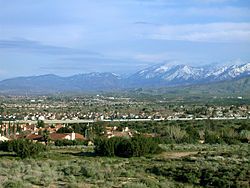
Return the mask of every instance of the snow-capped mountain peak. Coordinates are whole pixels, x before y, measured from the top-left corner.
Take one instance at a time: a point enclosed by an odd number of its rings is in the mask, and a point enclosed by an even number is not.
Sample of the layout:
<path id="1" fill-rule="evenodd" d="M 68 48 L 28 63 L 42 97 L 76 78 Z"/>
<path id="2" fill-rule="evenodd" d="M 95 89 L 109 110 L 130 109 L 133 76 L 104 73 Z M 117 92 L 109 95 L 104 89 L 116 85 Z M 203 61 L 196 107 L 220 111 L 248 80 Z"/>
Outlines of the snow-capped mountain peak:
<path id="1" fill-rule="evenodd" d="M 148 68 L 140 71 L 130 77 L 130 79 L 139 82 L 144 82 L 142 83 L 148 82 L 155 85 L 158 83 L 163 83 L 163 85 L 181 85 L 185 84 L 204 83 L 226 80 L 250 75 L 250 63 L 248 63 L 237 60 L 235 64 L 228 65 L 219 67 L 215 66 L 212 66 L 208 69 L 207 67 L 197 67 L 191 66 L 181 63 L 167 63 L 155 65 Z"/>
<path id="2" fill-rule="evenodd" d="M 163 73 L 168 71 L 177 65 L 166 64 L 161 65 L 159 68 L 158 68 L 154 70 L 154 72 L 159 73 Z"/>

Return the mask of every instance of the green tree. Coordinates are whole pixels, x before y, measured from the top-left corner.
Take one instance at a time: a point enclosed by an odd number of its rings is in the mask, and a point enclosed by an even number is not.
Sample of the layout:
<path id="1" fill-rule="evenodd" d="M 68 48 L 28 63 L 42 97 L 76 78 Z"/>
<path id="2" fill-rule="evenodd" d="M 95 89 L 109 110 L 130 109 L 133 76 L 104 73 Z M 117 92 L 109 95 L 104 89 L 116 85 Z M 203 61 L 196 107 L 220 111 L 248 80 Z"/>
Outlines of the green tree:
<path id="1" fill-rule="evenodd" d="M 37 128 L 41 128 L 39 127 L 44 128 L 45 126 L 45 125 L 44 121 L 40 120 L 38 120 L 37 123 Z"/>
<path id="2" fill-rule="evenodd" d="M 161 152 L 161 150 L 157 142 L 152 138 L 146 138 L 142 136 L 136 136 L 133 138 L 125 138 L 113 137 L 109 139 L 107 138 L 102 138 L 96 139 L 94 143 L 95 145 L 95 150 L 96 154 L 103 156 L 107 156 L 112 157 L 112 156 L 127 157 L 137 157 Z"/>
<path id="3" fill-rule="evenodd" d="M 50 141 L 49 132 L 46 128 L 42 133 L 43 139 L 44 140 L 46 145 L 48 145 L 49 141 Z"/>
<path id="4" fill-rule="evenodd" d="M 24 158 L 28 158 L 37 156 L 40 153 L 44 151 L 46 151 L 46 147 L 42 144 L 38 143 L 34 143 L 30 140 L 24 139 L 17 139 L 19 140 L 15 140 L 4 142 L 3 141 L 0 145 L 0 150 L 5 151 L 11 152 L 15 152 L 17 155 L 18 156 L 23 159 Z"/>

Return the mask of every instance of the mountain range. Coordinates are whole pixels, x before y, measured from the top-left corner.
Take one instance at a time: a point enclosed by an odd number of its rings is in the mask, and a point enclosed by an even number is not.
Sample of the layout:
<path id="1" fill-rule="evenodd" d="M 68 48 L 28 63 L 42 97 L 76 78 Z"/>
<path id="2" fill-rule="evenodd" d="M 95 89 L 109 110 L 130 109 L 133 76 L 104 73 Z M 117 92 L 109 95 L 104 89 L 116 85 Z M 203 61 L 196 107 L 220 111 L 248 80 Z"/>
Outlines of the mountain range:
<path id="1" fill-rule="evenodd" d="M 176 62 L 168 62 L 166 63 L 158 64 L 139 71 L 125 78 L 113 73 L 96 73 L 80 74 L 67 77 L 63 77 L 51 74 L 47 75 L 24 77 L 17 77 L 0 81 L 0 93 L 34 93 L 79 92 L 100 91 L 117 90 L 131 88 L 153 88 L 195 85 L 217 83 L 223 81 L 228 81 L 248 77 L 250 76 L 250 63 L 246 62 L 243 62 L 231 65 L 223 66 L 210 66 L 196 67 Z"/>
<path id="2" fill-rule="evenodd" d="M 162 64 L 155 65 L 146 69 L 140 71 L 129 77 L 130 85 L 141 87 L 142 86 L 147 86 L 151 87 L 153 86 L 157 87 L 162 86 L 175 86 L 188 85 L 209 83 L 228 80 L 250 76 L 250 63 L 246 63 L 230 65 L 218 67 L 217 66 L 213 66 L 195 67 L 183 64 L 178 64 L 178 62 Z"/>

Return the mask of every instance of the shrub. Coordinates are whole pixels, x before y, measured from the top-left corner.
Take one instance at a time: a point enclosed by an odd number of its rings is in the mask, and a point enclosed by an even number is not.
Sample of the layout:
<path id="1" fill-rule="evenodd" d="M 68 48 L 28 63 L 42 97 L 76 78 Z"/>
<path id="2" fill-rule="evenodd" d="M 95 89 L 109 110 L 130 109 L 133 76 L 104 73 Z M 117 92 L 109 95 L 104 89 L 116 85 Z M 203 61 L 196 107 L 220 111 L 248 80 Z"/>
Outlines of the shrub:
<path id="1" fill-rule="evenodd" d="M 95 150 L 96 154 L 103 156 L 112 156 L 127 157 L 131 157 L 135 156 L 136 157 L 143 156 L 148 154 L 152 154 L 161 152 L 161 149 L 156 141 L 152 138 L 146 138 L 142 136 L 137 136 L 131 139 L 129 138 L 120 138 L 114 137 L 109 139 L 105 138 L 103 138 L 95 140 Z"/>
<path id="2" fill-rule="evenodd" d="M 3 186 L 5 188 L 24 188 L 25 187 L 23 183 L 21 182 L 23 181 L 17 181 L 9 180 L 5 182 L 4 181 Z"/>
<path id="3" fill-rule="evenodd" d="M 115 148 L 115 154 L 116 156 L 125 157 L 130 157 L 134 155 L 133 151 L 134 152 L 133 144 L 131 140 L 132 139 L 123 139 L 121 140 L 119 141 L 121 142 L 117 142 Z"/>
<path id="4" fill-rule="evenodd" d="M 154 138 L 148 138 L 141 136 L 137 136 L 132 138 L 133 150 L 134 156 L 142 156 L 147 154 L 151 154 L 160 153 L 162 151 L 158 144 Z"/>
<path id="5" fill-rule="evenodd" d="M 72 133 L 73 132 L 72 128 L 66 127 L 62 127 L 56 131 L 58 132 L 56 133 Z"/>
<path id="6" fill-rule="evenodd" d="M 25 139 L 17 139 L 19 140 L 14 140 L 1 143 L 0 145 L 0 149 L 3 151 L 10 152 L 14 152 L 21 158 L 33 157 L 37 156 L 40 152 L 42 152 L 46 150 L 46 148 L 43 144 L 37 143 L 33 143 L 32 141 Z"/>
<path id="7" fill-rule="evenodd" d="M 240 133 L 240 139 L 241 141 L 246 143 L 250 141 L 250 131 L 248 130 L 242 130 Z"/>
<path id="8" fill-rule="evenodd" d="M 122 188 L 147 188 L 147 185 L 142 183 L 136 183 L 138 182 L 133 183 L 135 182 L 131 182 L 129 183 L 128 183 L 122 186 Z"/>
<path id="9" fill-rule="evenodd" d="M 9 151 L 8 148 L 9 142 L 5 141 L 6 142 L 0 142 L 0 151 L 3 151 L 8 152 Z"/>
<path id="10" fill-rule="evenodd" d="M 88 143 L 88 141 L 84 140 L 69 140 L 63 139 L 65 140 L 56 140 L 55 142 L 55 146 L 70 146 L 83 145 L 87 145 Z"/>
<path id="11" fill-rule="evenodd" d="M 168 126 L 166 127 L 161 135 L 163 138 L 163 142 L 168 143 L 181 143 L 185 141 L 187 139 L 185 139 L 188 135 L 186 131 L 181 129 L 179 126 L 178 126 L 172 125 L 174 126 Z"/>
<path id="12" fill-rule="evenodd" d="M 219 134 L 218 134 L 215 132 L 206 130 L 205 133 L 204 137 L 205 139 L 205 143 L 212 144 L 220 144 L 225 142 L 222 140 L 224 139 L 220 138 Z"/>
<path id="13" fill-rule="evenodd" d="M 147 171 L 152 173 L 158 176 L 162 176 L 167 177 L 179 182 L 188 183 L 195 185 L 206 187 L 242 187 L 245 181 L 248 181 L 249 175 L 249 170 L 245 170 L 249 167 L 244 166 L 235 168 L 237 165 L 226 166 L 222 163 L 217 166 L 206 165 L 194 164 L 184 164 L 176 166 L 164 167 L 166 166 L 155 166 L 147 170 Z M 238 175 L 241 174 L 241 176 Z"/>
<path id="14" fill-rule="evenodd" d="M 97 139 L 94 141 L 95 147 L 95 151 L 97 155 L 105 156 L 109 156 L 110 157 L 115 156 L 115 150 L 114 152 L 115 146 L 115 144 L 118 143 L 116 139 L 116 138 L 107 139 L 105 138 L 99 138 L 101 139 Z"/>

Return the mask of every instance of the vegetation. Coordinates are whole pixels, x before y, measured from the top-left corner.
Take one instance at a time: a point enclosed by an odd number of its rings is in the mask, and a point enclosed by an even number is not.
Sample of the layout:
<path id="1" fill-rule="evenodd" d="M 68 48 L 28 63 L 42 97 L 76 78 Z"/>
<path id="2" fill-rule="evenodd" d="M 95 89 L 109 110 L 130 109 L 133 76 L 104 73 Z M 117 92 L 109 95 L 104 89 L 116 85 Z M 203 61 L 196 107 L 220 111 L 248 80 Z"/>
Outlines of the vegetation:
<path id="1" fill-rule="evenodd" d="M 16 140 L 8 141 L 0 143 L 0 151 L 11 152 L 15 152 L 17 156 L 23 159 L 24 158 L 29 158 L 38 156 L 40 153 L 45 151 L 46 149 L 46 148 L 43 144 L 37 143 L 33 143 L 32 141 L 25 139 L 20 139 Z"/>
<path id="2" fill-rule="evenodd" d="M 189 183 L 195 185 L 206 187 L 247 187 L 249 182 L 248 180 L 250 173 L 248 163 L 244 164 L 247 166 L 239 166 L 235 164 L 231 163 L 230 165 L 225 165 L 224 161 L 220 161 L 214 162 L 208 161 L 206 162 L 202 161 L 198 161 L 195 163 L 187 163 L 185 162 L 170 166 L 155 166 L 147 170 L 150 171 L 149 172 L 159 176 L 164 176 L 172 179 L 179 182 Z M 185 160 L 190 160 L 189 158 Z"/>
<path id="3" fill-rule="evenodd" d="M 200 121 L 192 120 L 187 121 L 165 121 L 157 122 L 153 121 L 149 122 L 129 122 L 110 123 L 109 126 L 113 126 L 128 127 L 143 134 L 147 133 L 151 133 L 155 134 L 159 143 L 165 144 L 186 143 L 193 144 L 197 143 L 202 142 L 210 144 L 220 144 L 222 143 L 227 144 L 231 144 L 248 143 L 250 140 L 250 120 L 204 120 Z"/>
<path id="4" fill-rule="evenodd" d="M 149 154 L 153 154 L 160 153 L 161 149 L 158 145 L 158 144 L 154 139 L 150 138 L 146 138 L 142 136 L 137 136 L 130 139 L 131 138 L 120 138 L 114 137 L 109 139 L 105 138 L 96 139 L 94 143 L 95 145 L 95 150 L 96 154 L 103 156 L 107 156 L 114 157 L 112 156 L 127 157 L 137 157 L 144 156 Z"/>
<path id="5" fill-rule="evenodd" d="M 44 121 L 40 120 L 38 120 L 37 123 L 37 128 L 41 128 L 39 127 L 44 128 L 45 126 L 45 125 Z"/>
<path id="6" fill-rule="evenodd" d="M 83 145 L 87 145 L 88 143 L 88 141 L 82 140 L 84 141 L 78 140 L 69 140 L 63 139 L 65 140 L 56 140 L 55 142 L 55 146 L 72 146 Z"/>
<path id="7" fill-rule="evenodd" d="M 119 187 L 123 188 L 132 187 L 154 187 L 152 188 L 179 187 L 249 187 L 249 180 L 250 172 L 248 167 L 250 163 L 249 144 L 232 145 L 218 144 L 214 145 L 204 144 L 174 144 L 172 145 L 162 145 L 164 152 L 160 154 L 143 157 L 122 158 L 118 157 L 103 157 L 95 156 L 93 152 L 90 148 L 81 149 L 71 148 L 50 149 L 35 159 L 27 159 L 19 160 L 5 153 L 0 153 L 0 184 L 4 187 L 32 187 L 36 186 L 43 187 L 108 187 Z"/>
<path id="8" fill-rule="evenodd" d="M 135 187 L 151 187 L 155 188 L 178 187 L 249 187 L 250 181 L 250 153 L 249 142 L 250 120 L 228 120 L 216 121 L 207 120 L 203 121 L 173 121 L 151 122 L 126 122 L 102 124 L 100 130 L 96 131 L 95 147 L 89 146 L 82 147 L 76 145 L 81 142 L 69 141 L 58 141 L 54 144 L 58 146 L 46 146 L 25 140 L 5 142 L 0 144 L 0 166 L 0 187 L 78 187 L 118 187 L 122 188 Z M 105 138 L 100 133 L 104 126 L 118 126 L 123 127 L 128 127 L 142 134 L 131 138 L 117 138 L 113 137 L 109 139 Z M 146 138 L 142 135 L 146 133 L 153 133 L 156 137 L 150 138 Z M 17 153 L 21 150 L 28 154 L 22 155 Z M 68 147 L 75 144 L 76 147 Z M 51 149 L 45 150 L 46 147 Z M 201 139 L 204 143 L 200 143 Z"/>

